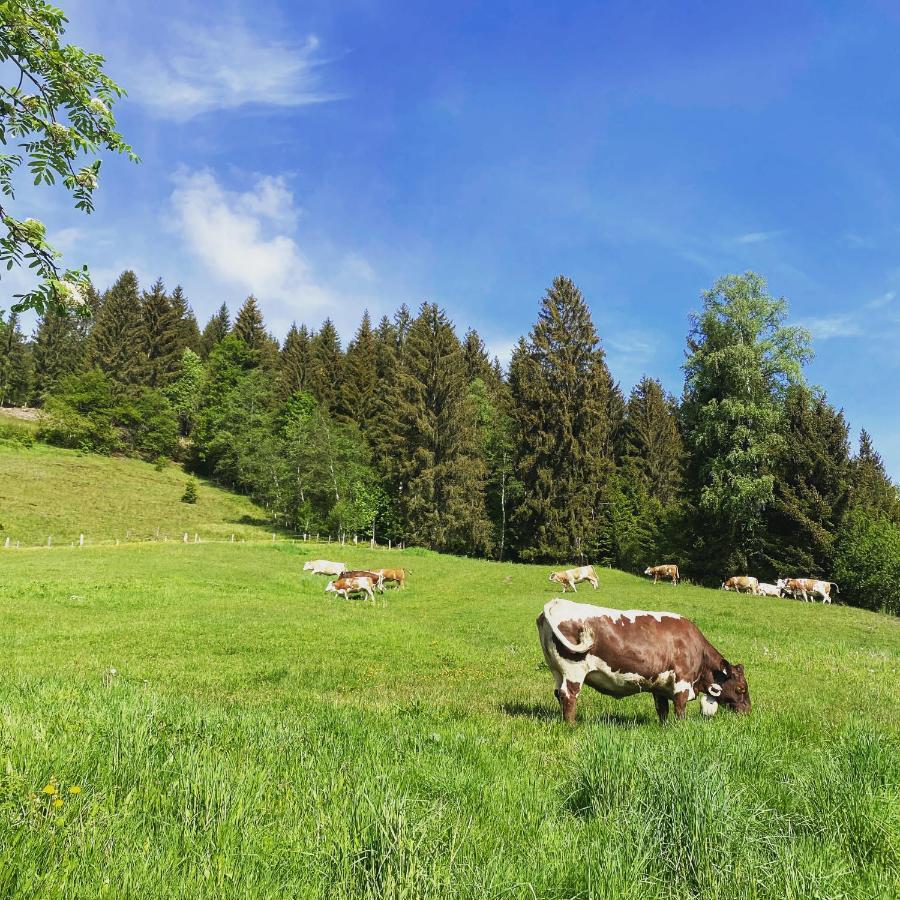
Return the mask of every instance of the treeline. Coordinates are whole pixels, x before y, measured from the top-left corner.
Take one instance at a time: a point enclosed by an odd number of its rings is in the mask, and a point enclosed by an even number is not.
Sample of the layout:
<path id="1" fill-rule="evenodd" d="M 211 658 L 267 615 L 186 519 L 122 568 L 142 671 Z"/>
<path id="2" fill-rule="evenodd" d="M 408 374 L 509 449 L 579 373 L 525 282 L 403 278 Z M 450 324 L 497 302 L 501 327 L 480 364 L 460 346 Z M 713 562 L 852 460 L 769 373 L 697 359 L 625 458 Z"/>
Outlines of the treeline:
<path id="1" fill-rule="evenodd" d="M 169 293 L 160 281 L 142 293 L 133 272 L 125 272 L 103 296 L 91 295 L 92 319 L 45 317 L 27 340 L 13 316 L 0 325 L 0 404 L 44 406 L 44 439 L 82 449 L 182 457 L 190 468 L 252 497 L 267 508 L 274 521 L 297 532 L 372 535 L 449 552 L 549 562 L 589 561 L 639 571 L 649 564 L 673 561 L 693 580 L 714 584 L 731 574 L 822 576 L 840 583 L 843 600 L 900 613 L 900 500 L 866 431 L 852 455 L 844 415 L 802 377 L 811 349 L 807 333 L 786 325 L 787 303 L 768 294 L 763 280 L 753 273 L 721 278 L 705 295 L 688 333 L 683 396 L 669 396 L 658 381 L 645 376 L 626 398 L 613 377 L 585 300 L 571 280 L 558 276 L 542 298 L 535 326 L 516 344 L 506 373 L 473 328 L 460 337 L 443 309 L 429 302 L 372 323 L 367 312 L 345 349 L 330 319 L 314 331 L 294 324 L 281 344 L 268 332 L 256 300 L 249 296 L 233 320 L 224 304 L 200 330 L 180 288 Z"/>

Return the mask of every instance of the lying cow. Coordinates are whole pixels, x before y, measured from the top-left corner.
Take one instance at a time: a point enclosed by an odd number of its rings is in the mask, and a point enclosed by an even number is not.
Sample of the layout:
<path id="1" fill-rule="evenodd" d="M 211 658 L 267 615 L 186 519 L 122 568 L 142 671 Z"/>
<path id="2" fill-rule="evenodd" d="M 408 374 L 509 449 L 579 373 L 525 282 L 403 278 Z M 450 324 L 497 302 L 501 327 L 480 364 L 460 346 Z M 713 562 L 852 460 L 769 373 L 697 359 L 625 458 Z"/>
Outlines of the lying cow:
<path id="1" fill-rule="evenodd" d="M 765 596 L 781 597 L 783 593 L 781 588 L 777 585 L 761 582 L 758 585 L 758 594 Z"/>
<path id="2" fill-rule="evenodd" d="M 834 587 L 835 593 L 839 593 L 838 585 L 833 582 L 811 579 L 788 578 L 790 579 L 779 579 L 776 583 L 780 590 L 796 599 L 802 596 L 804 601 L 809 601 L 821 597 L 823 603 L 832 603 L 831 588 Z"/>
<path id="3" fill-rule="evenodd" d="M 303 566 L 303 570 L 312 572 L 314 574 L 321 574 L 339 576 L 347 569 L 346 564 L 339 562 L 334 562 L 320 559 L 307 561 Z"/>
<path id="4" fill-rule="evenodd" d="M 399 588 L 405 587 L 406 571 L 401 568 L 394 568 L 392 569 L 379 569 L 373 570 L 374 574 L 381 576 L 382 582 L 393 582 L 397 584 Z"/>
<path id="5" fill-rule="evenodd" d="M 563 720 L 574 724 L 578 696 L 585 683 L 604 694 L 618 698 L 643 692 L 652 693 L 660 723 L 665 722 L 672 699 L 677 720 L 684 718 L 687 702 L 700 696 L 702 714 L 715 715 L 719 702 L 738 712 L 749 713 L 751 704 L 743 667 L 729 662 L 712 646 L 693 622 L 674 613 L 608 609 L 555 598 L 547 603 L 537 622 L 544 657 L 556 680 L 555 695 L 560 702 Z"/>
<path id="6" fill-rule="evenodd" d="M 680 573 L 677 565 L 673 564 L 666 564 L 662 565 L 652 566 L 645 569 L 644 574 L 648 576 L 652 576 L 655 585 L 660 578 L 672 580 L 673 586 L 680 582 Z"/>
<path id="7" fill-rule="evenodd" d="M 750 576 L 732 576 L 722 583 L 722 589 L 727 591 L 746 592 L 756 595 L 759 593 L 759 583 L 757 578 Z"/>
<path id="8" fill-rule="evenodd" d="M 549 580 L 562 586 L 563 592 L 569 587 L 577 593 L 576 584 L 584 581 L 588 581 L 596 591 L 598 587 L 599 582 L 593 566 L 589 565 L 587 566 L 579 567 L 551 573 Z"/>
<path id="9" fill-rule="evenodd" d="M 367 577 L 371 579 L 376 590 L 383 594 L 383 578 L 378 571 L 370 570 L 347 570 L 340 574 L 342 578 L 357 577 Z"/>
<path id="10" fill-rule="evenodd" d="M 376 583 L 372 576 L 368 575 L 358 575 L 349 577 L 342 576 L 333 581 L 329 582 L 325 589 L 325 592 L 335 592 L 346 600 L 350 594 L 357 593 L 365 593 L 374 604 L 375 600 L 373 590 Z"/>

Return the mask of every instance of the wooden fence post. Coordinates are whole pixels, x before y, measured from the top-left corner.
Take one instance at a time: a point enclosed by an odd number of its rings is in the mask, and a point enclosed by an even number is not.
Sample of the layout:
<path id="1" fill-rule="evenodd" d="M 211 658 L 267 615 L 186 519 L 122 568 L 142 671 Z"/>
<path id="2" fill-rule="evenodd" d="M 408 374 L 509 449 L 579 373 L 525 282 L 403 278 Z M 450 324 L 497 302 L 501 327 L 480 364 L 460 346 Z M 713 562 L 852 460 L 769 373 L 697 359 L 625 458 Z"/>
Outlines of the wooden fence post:
<path id="1" fill-rule="evenodd" d="M 7 535 L 5 542 L 5 548 L 9 548 L 10 546 L 11 539 Z"/>
<path id="2" fill-rule="evenodd" d="M 186 543 L 188 542 L 188 533 L 185 532 L 183 535 L 183 542 Z"/>
<path id="3" fill-rule="evenodd" d="M 52 547 L 52 536 L 48 536 L 47 542 L 47 546 L 50 547 Z"/>
<path id="4" fill-rule="evenodd" d="M 84 534 L 82 533 L 79 538 L 79 546 L 82 547 L 84 546 Z"/>

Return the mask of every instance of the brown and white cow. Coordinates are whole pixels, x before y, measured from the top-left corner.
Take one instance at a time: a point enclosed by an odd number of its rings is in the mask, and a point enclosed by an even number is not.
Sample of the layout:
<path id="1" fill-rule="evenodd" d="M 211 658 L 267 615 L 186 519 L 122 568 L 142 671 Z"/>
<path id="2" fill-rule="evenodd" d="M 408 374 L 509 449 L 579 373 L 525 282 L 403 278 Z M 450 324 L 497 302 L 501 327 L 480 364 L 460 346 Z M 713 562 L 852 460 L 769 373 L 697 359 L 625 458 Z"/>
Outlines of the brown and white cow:
<path id="1" fill-rule="evenodd" d="M 383 582 L 393 582 L 397 584 L 399 588 L 405 587 L 406 571 L 402 568 L 393 568 L 391 569 L 376 569 L 372 571 L 376 574 L 380 576 Z"/>
<path id="2" fill-rule="evenodd" d="M 677 585 L 681 581 L 678 566 L 674 564 L 664 564 L 662 565 L 652 566 L 645 569 L 644 574 L 648 576 L 652 576 L 655 585 L 659 579 L 668 579 L 672 581 L 673 585 Z"/>
<path id="3" fill-rule="evenodd" d="M 758 585 L 758 591 L 760 595 L 765 596 L 782 597 L 782 589 L 777 585 L 761 582 Z"/>
<path id="4" fill-rule="evenodd" d="M 589 565 L 555 572 L 550 574 L 549 580 L 562 586 L 564 593 L 569 586 L 573 591 L 577 592 L 575 585 L 583 581 L 588 581 L 596 591 L 598 587 L 599 582 L 593 566 Z"/>
<path id="5" fill-rule="evenodd" d="M 834 587 L 835 593 L 839 593 L 838 585 L 834 582 L 812 579 L 790 578 L 786 579 L 778 579 L 776 586 L 785 593 L 790 594 L 797 600 L 801 595 L 805 601 L 815 600 L 817 596 L 821 598 L 823 603 L 832 603 L 831 588 Z"/>
<path id="6" fill-rule="evenodd" d="M 609 696 L 619 698 L 644 692 L 652 694 L 660 723 L 668 717 L 669 701 L 673 700 L 676 719 L 684 718 L 687 702 L 700 696 L 702 714 L 713 716 L 721 703 L 738 712 L 749 713 L 751 704 L 743 667 L 729 662 L 710 644 L 694 623 L 675 613 L 609 609 L 556 598 L 546 604 L 537 622 L 544 657 L 556 680 L 555 695 L 560 702 L 563 720 L 574 724 L 578 697 L 584 683 Z"/>
<path id="7" fill-rule="evenodd" d="M 325 592 L 334 592 L 346 599 L 353 593 L 365 593 L 374 604 L 375 600 L 373 589 L 376 583 L 371 576 L 359 576 L 347 577 L 341 576 L 333 581 L 329 582 L 325 589 Z"/>
<path id="8" fill-rule="evenodd" d="M 320 559 L 318 560 L 311 560 L 306 562 L 303 567 L 304 571 L 309 571 L 315 574 L 321 574 L 339 576 L 347 569 L 346 564 L 339 562 L 334 562 Z"/>
<path id="9" fill-rule="evenodd" d="M 751 593 L 755 595 L 759 594 L 759 583 L 757 578 L 750 576 L 732 576 L 722 583 L 722 589 L 727 591 L 744 592 Z"/>
<path id="10" fill-rule="evenodd" d="M 375 589 L 383 594 L 383 584 L 384 578 L 375 570 L 346 570 L 340 574 L 342 578 L 355 577 L 367 577 L 372 579 Z"/>

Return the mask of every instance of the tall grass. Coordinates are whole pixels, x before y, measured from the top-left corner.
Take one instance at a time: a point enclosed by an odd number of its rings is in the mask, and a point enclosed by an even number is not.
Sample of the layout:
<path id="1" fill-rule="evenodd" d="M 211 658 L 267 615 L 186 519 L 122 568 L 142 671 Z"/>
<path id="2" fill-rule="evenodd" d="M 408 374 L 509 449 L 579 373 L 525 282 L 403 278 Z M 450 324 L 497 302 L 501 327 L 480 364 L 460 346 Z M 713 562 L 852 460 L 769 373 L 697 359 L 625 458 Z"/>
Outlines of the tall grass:
<path id="1" fill-rule="evenodd" d="M 583 597 L 616 606 L 673 609 L 692 615 L 724 653 L 746 665 L 755 708 L 751 716 L 702 720 L 692 704 L 687 722 L 659 727 L 648 697 L 615 701 L 585 692 L 576 729 L 561 725 L 533 623 L 548 593 L 542 568 L 345 547 L 348 565 L 396 562 L 414 569 L 407 590 L 388 592 L 386 607 L 325 598 L 324 580 L 302 575 L 299 548 L 247 544 L 90 549 L 3 556 L 0 612 L 0 896 L 439 898 L 891 897 L 900 875 L 900 733 L 896 712 L 898 622 L 870 613 L 684 588 L 657 588 L 615 571 L 601 574 L 601 590 Z"/>

